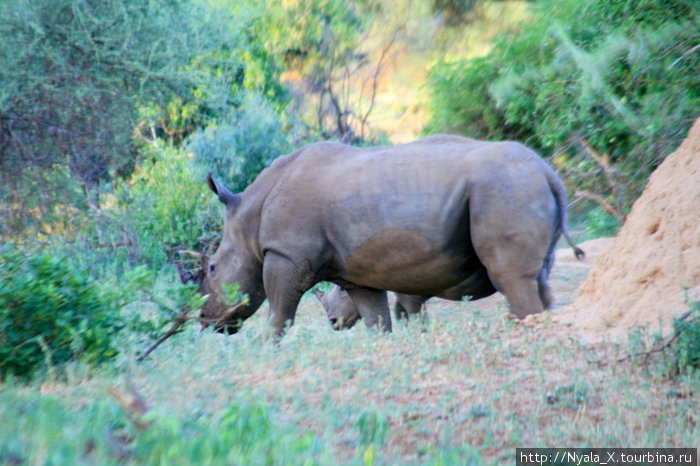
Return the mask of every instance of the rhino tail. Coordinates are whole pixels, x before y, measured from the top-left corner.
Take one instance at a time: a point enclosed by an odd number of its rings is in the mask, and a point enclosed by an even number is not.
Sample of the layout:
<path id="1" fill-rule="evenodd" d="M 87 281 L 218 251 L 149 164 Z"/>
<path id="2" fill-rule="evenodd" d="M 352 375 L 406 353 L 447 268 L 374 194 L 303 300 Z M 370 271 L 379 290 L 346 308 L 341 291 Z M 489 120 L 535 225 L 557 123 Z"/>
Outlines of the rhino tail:
<path id="1" fill-rule="evenodd" d="M 559 209 L 560 217 L 560 223 L 559 228 L 567 242 L 571 247 L 577 260 L 583 260 L 585 257 L 585 253 L 582 249 L 578 247 L 569 234 L 567 223 L 568 223 L 568 197 L 565 186 L 559 177 L 550 166 L 545 164 L 546 168 L 545 171 L 551 189 L 556 199 Z"/>

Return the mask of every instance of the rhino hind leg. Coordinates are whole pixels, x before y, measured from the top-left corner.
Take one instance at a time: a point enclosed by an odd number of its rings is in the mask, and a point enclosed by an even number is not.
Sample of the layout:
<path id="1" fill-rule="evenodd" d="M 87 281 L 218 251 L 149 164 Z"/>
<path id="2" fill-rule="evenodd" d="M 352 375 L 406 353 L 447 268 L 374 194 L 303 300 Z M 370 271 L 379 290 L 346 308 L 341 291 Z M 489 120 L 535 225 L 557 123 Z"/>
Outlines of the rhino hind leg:
<path id="1" fill-rule="evenodd" d="M 554 264 L 554 251 L 552 246 L 552 248 L 543 267 L 537 277 L 538 292 L 544 309 L 549 309 L 552 307 L 554 300 L 552 295 L 550 286 L 548 284 L 548 279 L 552 268 Z"/>
<path id="2" fill-rule="evenodd" d="M 359 287 L 347 290 L 348 293 L 368 327 L 380 329 L 384 332 L 389 333 L 392 331 L 392 325 L 386 291 L 378 290 L 367 288 Z"/>
<path id="3" fill-rule="evenodd" d="M 537 280 L 538 290 L 538 294 L 544 310 L 552 309 L 553 302 L 553 298 L 550 287 L 547 282 L 547 279 L 542 277 L 542 274 L 539 274 Z"/>
<path id="4" fill-rule="evenodd" d="M 513 274 L 509 274 L 500 277 L 496 275 L 495 277 L 503 291 L 502 291 L 510 305 L 511 313 L 520 319 L 524 318 L 528 315 L 538 313 L 544 310 L 543 304 L 540 298 L 538 282 L 534 276 L 520 276 Z"/>
<path id="5" fill-rule="evenodd" d="M 477 252 L 487 270 L 492 283 L 506 298 L 510 306 L 511 313 L 521 319 L 528 315 L 541 312 L 545 309 L 540 291 L 547 294 L 548 286 L 545 290 L 542 284 L 546 285 L 546 273 L 543 274 L 543 259 L 548 251 L 542 251 L 541 246 L 528 235 L 515 235 L 507 238 L 494 238 L 484 244 Z"/>
<path id="6" fill-rule="evenodd" d="M 397 319 L 409 319 L 411 316 L 420 314 L 424 303 L 427 299 L 424 297 L 417 295 L 412 295 L 399 293 L 395 293 L 396 297 L 396 302 L 394 308 L 394 314 Z"/>

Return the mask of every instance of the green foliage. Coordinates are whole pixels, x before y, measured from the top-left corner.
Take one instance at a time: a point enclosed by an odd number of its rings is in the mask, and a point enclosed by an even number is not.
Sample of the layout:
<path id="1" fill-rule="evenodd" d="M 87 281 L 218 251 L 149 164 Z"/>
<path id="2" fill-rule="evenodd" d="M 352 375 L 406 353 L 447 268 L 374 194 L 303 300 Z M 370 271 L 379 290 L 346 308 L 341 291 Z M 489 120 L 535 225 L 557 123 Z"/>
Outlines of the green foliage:
<path id="1" fill-rule="evenodd" d="M 240 303 L 247 305 L 249 302 L 249 297 L 247 293 L 240 293 L 240 284 L 236 282 L 232 284 L 225 284 L 225 283 L 221 285 L 223 293 L 223 299 L 226 305 L 227 306 L 231 307 Z"/>
<path id="2" fill-rule="evenodd" d="M 245 100 L 242 106 L 235 114 L 232 121 L 211 126 L 193 136 L 188 140 L 187 149 L 195 154 L 197 164 L 204 167 L 229 188 L 235 192 L 241 191 L 250 184 L 261 170 L 267 166 L 277 157 L 286 153 L 289 147 L 289 142 L 284 132 L 282 119 L 262 96 L 252 93 Z"/>
<path id="3" fill-rule="evenodd" d="M 9 168 L 6 173 L 4 168 L 0 169 L 0 241 L 11 238 L 15 242 L 23 242 L 34 237 L 45 238 L 55 234 L 62 234 L 76 228 L 81 223 L 76 214 L 85 208 L 85 194 L 80 183 L 72 177 L 69 168 L 62 164 L 54 164 L 49 167 L 32 166 L 25 169 L 25 174 L 31 182 L 23 183 L 16 179 L 8 180 L 7 176 L 14 175 Z M 18 234 L 26 231 L 31 226 L 31 230 L 25 235 Z M 56 196 L 60 192 L 60 198 Z"/>
<path id="4" fill-rule="evenodd" d="M 373 11 L 381 8 L 380 3 L 369 0 L 350 2 L 339 0 L 292 0 L 288 2 L 270 2 L 268 17 L 269 23 L 267 49 L 284 63 L 292 91 L 296 94 L 293 109 L 305 123 L 312 138 L 335 139 L 354 144 L 360 144 L 373 137 L 367 121 L 375 103 L 376 94 L 365 92 L 368 88 L 376 88 L 378 76 L 372 81 L 363 77 L 372 75 L 372 59 L 366 48 L 365 43 L 378 37 L 370 37 L 369 30 Z M 385 63 L 394 38 L 382 45 L 385 49 L 375 68 L 377 74 Z"/>
<path id="5" fill-rule="evenodd" d="M 258 90 L 279 111 L 285 106 L 285 91 L 278 79 L 279 68 L 264 46 L 261 15 L 265 12 L 257 1 L 168 0 L 108 2 L 65 0 L 38 3 L 25 0 L 9 0 L 0 4 L 0 30 L 4 39 L 0 44 L 0 137 L 0 236 L 16 241 L 24 235 L 44 238 L 56 234 L 55 225 L 69 227 L 77 213 L 97 204 L 97 192 L 109 191 L 109 180 L 128 177 L 141 161 L 138 146 L 161 138 L 177 145 L 197 129 L 226 118 L 242 104 L 243 89 Z"/>
<path id="6" fill-rule="evenodd" d="M 263 404 L 247 401 L 241 401 L 228 406 L 220 416 L 181 420 L 170 417 L 156 418 L 156 422 L 137 437 L 134 442 L 132 460 L 138 463 L 182 462 L 190 464 L 211 463 L 281 464 L 311 459 L 320 448 L 312 433 L 299 433 L 292 430 L 278 427 L 272 423 L 266 408 Z M 183 434 L 188 441 L 182 442 Z"/>
<path id="7" fill-rule="evenodd" d="M 498 67 L 493 66 L 492 59 L 486 57 L 465 61 L 448 63 L 444 62 L 436 64 L 430 71 L 428 79 L 433 91 L 431 103 L 431 120 L 425 132 L 446 132 L 463 134 L 482 139 L 504 139 L 507 132 L 508 126 L 503 112 L 494 106 L 487 105 L 490 98 L 487 83 L 493 82 L 499 75 Z M 459 89 L 458 95 L 447 91 Z"/>
<path id="8" fill-rule="evenodd" d="M 27 164 L 68 163 L 74 175 L 89 185 L 107 178 L 111 170 L 124 168 L 129 162 L 132 130 L 137 121 L 136 104 L 153 102 L 163 105 L 192 85 L 193 75 L 182 68 L 194 58 L 222 45 L 223 24 L 217 22 L 217 15 L 211 5 L 205 10 L 199 1 L 170 2 L 166 0 L 110 2 L 63 0 L 48 3 L 23 0 L 9 0 L 0 7 L 0 28 L 5 39 L 0 48 L 0 80 L 3 84 L 0 94 L 0 111 L 3 134 L 7 137 L 3 165 L 21 169 Z"/>
<path id="9" fill-rule="evenodd" d="M 213 195 L 207 187 L 204 172 L 193 163 L 191 155 L 182 150 L 157 142 L 152 145 L 144 146 L 142 150 L 144 162 L 128 181 L 115 183 L 113 194 L 106 193 L 101 196 L 99 208 L 93 210 L 85 221 L 79 238 L 94 251 L 106 250 L 111 257 L 110 261 L 119 269 L 138 263 L 160 270 L 169 260 L 179 259 L 178 253 L 184 250 L 200 251 L 215 237 L 220 225 L 220 211 Z"/>
<path id="10" fill-rule="evenodd" d="M 200 294 L 195 283 L 181 284 L 175 280 L 175 274 L 165 277 L 151 269 L 141 266 L 127 270 L 122 277 L 106 282 L 99 282 L 89 277 L 79 258 L 69 257 L 58 249 L 29 253 L 6 244 L 0 253 L 0 370 L 0 379 L 12 374 L 28 379 L 44 362 L 50 371 L 70 361 L 81 361 L 90 367 L 94 367 L 114 358 L 121 352 L 118 348 L 120 337 L 126 334 L 143 342 L 154 337 L 180 316 L 187 316 L 200 309 L 208 297 Z M 237 302 L 245 297 L 237 293 L 230 297 Z"/>
<path id="11" fill-rule="evenodd" d="M 297 69 L 306 75 L 315 74 L 324 67 L 323 61 L 337 62 L 346 60 L 357 51 L 356 43 L 358 32 L 365 24 L 366 17 L 362 15 L 362 2 L 351 3 L 338 0 L 293 0 L 293 1 L 270 4 L 270 48 L 274 54 L 285 58 L 288 67 Z"/>
<path id="12" fill-rule="evenodd" d="M 154 332 L 173 322 L 181 311 L 185 314 L 199 310 L 209 298 L 200 294 L 197 284 L 190 282 L 186 284 L 182 284 L 174 280 L 173 276 L 163 279 L 154 271 L 143 266 L 137 266 L 125 273 L 120 287 L 125 298 L 126 306 L 136 307 L 140 311 L 138 315 L 132 315 L 128 330 L 132 332 L 150 333 L 154 337 Z M 150 307 L 154 312 L 148 314 L 144 313 L 142 309 Z"/>
<path id="13" fill-rule="evenodd" d="M 126 325 L 117 311 L 124 298 L 108 288 L 102 287 L 88 278 L 84 272 L 70 268 L 66 258 L 51 254 L 36 254 L 28 257 L 21 251 L 6 245 L 0 255 L 0 379 L 12 374 L 26 378 L 45 361 L 51 365 L 79 359 L 91 365 L 100 363 L 116 356 L 119 350 L 113 345 L 113 336 Z"/>
<path id="14" fill-rule="evenodd" d="M 229 120 L 240 108 L 248 92 L 258 93 L 277 111 L 283 111 L 287 104 L 287 91 L 278 78 L 282 70 L 275 57 L 266 49 L 266 39 L 269 35 L 267 16 L 265 10 L 258 0 L 224 0 L 213 4 L 209 2 L 201 6 L 210 21 L 222 26 L 219 36 L 212 39 L 219 42 L 210 50 L 203 50 L 185 68 L 187 73 L 192 79 L 192 90 L 179 95 L 165 105 L 141 105 L 140 110 L 142 120 L 138 128 L 139 136 L 150 141 L 154 135 L 178 146 L 190 135 L 202 128 Z"/>
<path id="15" fill-rule="evenodd" d="M 700 301 L 691 302 L 689 314 L 686 319 L 675 319 L 673 325 L 677 336 L 677 340 L 674 344 L 673 348 L 674 358 L 674 372 L 683 374 L 696 372 L 700 370 Z"/>
<path id="16" fill-rule="evenodd" d="M 432 10 L 445 16 L 445 19 L 448 24 L 458 24 L 464 22 L 468 13 L 475 7 L 479 0 L 432 0 Z"/>
<path id="17" fill-rule="evenodd" d="M 590 239 L 609 236 L 614 236 L 620 225 L 620 221 L 614 216 L 606 212 L 599 206 L 595 206 L 586 213 L 586 222 L 585 226 L 586 230 L 586 237 Z"/>
<path id="18" fill-rule="evenodd" d="M 265 405 L 242 397 L 227 406 L 220 415 L 201 415 L 186 417 L 154 412 L 146 415 L 144 419 L 133 419 L 133 413 L 123 411 L 112 400 L 102 399 L 90 401 L 77 408 L 68 408 L 55 398 L 42 396 L 33 390 L 26 393 L 10 388 L 0 393 L 0 418 L 4 420 L 0 425 L 0 463 L 17 464 L 272 464 L 317 464 L 328 458 L 328 451 L 311 432 L 299 432 L 293 427 L 279 426 L 272 422 Z"/>
<path id="19" fill-rule="evenodd" d="M 427 131 L 455 130 L 470 136 L 524 141 L 538 150 L 555 154 L 555 163 L 570 174 L 570 183 L 577 185 L 579 196 L 598 203 L 621 220 L 642 189 L 649 174 L 681 141 L 700 108 L 699 55 L 691 52 L 698 39 L 697 10 L 683 0 L 663 2 L 654 1 L 582 2 L 575 0 L 540 0 L 534 6 L 534 17 L 517 32 L 501 38 L 487 56 L 479 59 L 439 64 L 431 71 L 432 119 Z"/>
<path id="20" fill-rule="evenodd" d="M 364 447 L 374 444 L 381 446 L 384 444 L 388 427 L 387 421 L 379 411 L 375 409 L 371 409 L 363 412 L 358 419 L 357 426 L 360 436 L 359 443 Z"/>

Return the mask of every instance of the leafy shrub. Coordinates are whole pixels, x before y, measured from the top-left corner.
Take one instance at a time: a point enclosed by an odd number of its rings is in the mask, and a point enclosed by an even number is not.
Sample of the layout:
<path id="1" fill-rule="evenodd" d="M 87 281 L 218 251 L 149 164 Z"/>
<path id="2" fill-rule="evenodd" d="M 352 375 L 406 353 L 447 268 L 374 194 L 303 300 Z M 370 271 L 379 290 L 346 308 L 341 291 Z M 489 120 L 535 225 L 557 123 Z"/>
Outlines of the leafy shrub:
<path id="1" fill-rule="evenodd" d="M 207 416 L 196 419 L 181 420 L 170 418 L 157 419 L 150 428 L 139 434 L 134 443 L 133 457 L 137 462 L 156 463 L 170 462 L 199 463 L 254 464 L 294 464 L 303 463 L 323 454 L 323 449 L 311 431 L 304 433 L 295 430 L 275 425 L 270 418 L 266 406 L 260 403 L 246 400 L 239 400 L 226 408 L 220 416 Z M 182 442 L 183 436 L 190 441 Z"/>
<path id="2" fill-rule="evenodd" d="M 477 0 L 432 0 L 432 8 L 434 12 L 444 14 L 447 24 L 458 24 L 464 21 L 467 15 L 477 4 Z"/>
<path id="3" fill-rule="evenodd" d="M 85 268 L 112 261 L 118 269 L 112 273 L 127 270 L 135 264 L 147 265 L 151 269 L 161 269 L 170 260 L 176 259 L 179 250 L 201 251 L 205 245 L 212 241 L 220 227 L 221 217 L 216 199 L 207 187 L 204 173 L 192 161 L 192 157 L 183 150 L 157 142 L 142 149 L 144 160 L 128 182 L 116 182 L 113 194 L 107 193 L 101 197 L 99 208 L 92 211 L 82 230 L 82 239 L 94 255 L 105 251 L 101 260 L 86 261 Z"/>
<path id="4" fill-rule="evenodd" d="M 620 225 L 620 221 L 614 216 L 604 211 L 599 205 L 589 210 L 586 214 L 586 236 L 592 239 L 607 236 L 614 236 L 617 230 Z"/>
<path id="5" fill-rule="evenodd" d="M 517 32 L 500 38 L 486 57 L 435 66 L 430 75 L 432 98 L 431 120 L 428 130 L 432 132 L 451 130 L 470 136 L 524 141 L 539 151 L 555 154 L 555 163 L 570 174 L 569 181 L 577 186 L 577 196 L 596 203 L 621 220 L 641 192 L 650 173 L 680 142 L 695 118 L 700 104 L 699 55 L 692 52 L 697 40 L 697 11 L 683 0 L 665 2 L 628 0 L 616 1 L 540 0 L 533 5 L 533 18 Z"/>
<path id="6" fill-rule="evenodd" d="M 368 409 L 361 414 L 357 422 L 357 426 L 360 436 L 360 445 L 367 446 L 374 444 L 381 446 L 384 444 L 388 427 L 387 421 L 383 417 L 382 413 L 375 409 Z"/>
<path id="7" fill-rule="evenodd" d="M 285 153 L 288 148 L 288 142 L 284 133 L 282 121 L 270 103 L 258 94 L 250 94 L 246 99 L 231 121 L 211 126 L 188 139 L 187 148 L 196 155 L 196 162 L 222 181 L 227 187 L 235 192 L 241 191 L 250 184 L 261 170 L 267 166 L 277 157 Z"/>
<path id="8" fill-rule="evenodd" d="M 94 2 L 79 0 L 59 0 L 39 3 L 28 0 L 6 0 L 0 3 L 0 28 L 6 36 L 0 44 L 0 150 L 0 236 L 19 242 L 28 237 L 54 235 L 53 221 L 69 222 L 89 207 L 95 205 L 97 199 L 88 196 L 98 190 L 108 191 L 111 180 L 128 178 L 141 161 L 138 143 L 161 138 L 178 145 L 198 128 L 225 118 L 232 106 L 239 106 L 247 89 L 256 89 L 282 108 L 286 91 L 278 79 L 281 69 L 265 48 L 266 31 L 261 29 L 266 10 L 256 0 L 208 2 L 199 0 Z"/>
<path id="9" fill-rule="evenodd" d="M 53 364 L 59 364 L 77 358 L 90 364 L 97 364 L 118 355 L 118 350 L 112 344 L 114 334 L 125 326 L 117 311 L 121 300 L 115 292 L 99 286 L 88 278 L 84 272 L 71 269 L 65 257 L 45 253 L 28 256 L 6 245 L 0 256 L 0 378 L 12 374 L 26 378 L 46 360 Z"/>
<path id="10" fill-rule="evenodd" d="M 677 340 L 674 345 L 674 370 L 681 374 L 700 370 L 700 301 L 691 302 L 690 310 L 686 319 L 674 319 L 674 328 Z"/>
<path id="11" fill-rule="evenodd" d="M 159 280 L 156 272 L 141 266 L 131 269 L 114 283 L 99 284 L 90 278 L 84 270 L 75 267 L 75 261 L 58 252 L 28 254 L 7 245 L 0 254 L 0 372 L 0 379 L 10 374 L 27 378 L 45 362 L 52 368 L 68 361 L 79 360 L 92 367 L 114 358 L 119 352 L 115 343 L 120 332 L 126 331 L 144 341 L 155 337 L 164 327 L 180 318 L 185 322 L 203 305 L 207 298 L 199 294 L 197 285 L 193 283 L 181 284 L 172 277 Z M 239 294 L 232 294 L 232 299 L 242 299 Z"/>

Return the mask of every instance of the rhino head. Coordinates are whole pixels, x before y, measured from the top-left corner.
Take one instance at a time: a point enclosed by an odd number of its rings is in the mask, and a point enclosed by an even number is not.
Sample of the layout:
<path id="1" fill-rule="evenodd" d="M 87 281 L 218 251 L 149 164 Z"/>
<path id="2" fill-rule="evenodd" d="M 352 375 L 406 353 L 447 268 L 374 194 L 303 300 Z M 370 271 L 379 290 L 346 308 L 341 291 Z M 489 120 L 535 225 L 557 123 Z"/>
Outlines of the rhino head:
<path id="1" fill-rule="evenodd" d="M 266 297 L 262 277 L 262 262 L 258 259 L 250 248 L 252 232 L 241 211 L 242 195 L 233 193 L 216 181 L 209 175 L 207 180 L 210 188 L 225 206 L 223 237 L 217 250 L 212 257 L 202 257 L 202 275 L 200 279 L 200 293 L 210 295 L 201 310 L 200 319 L 203 329 L 211 325 L 220 333 L 233 334 L 239 330 L 243 321 L 252 315 L 260 306 Z M 239 283 L 240 293 L 247 296 L 247 300 L 240 303 L 227 303 L 222 285 L 231 285 Z"/>
<path id="2" fill-rule="evenodd" d="M 313 289 L 314 293 L 322 305 L 327 314 L 331 326 L 336 330 L 348 329 L 354 326 L 361 317 L 358 309 L 347 292 L 338 285 L 332 287 L 330 291 L 324 292 L 318 289 Z"/>

